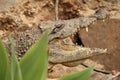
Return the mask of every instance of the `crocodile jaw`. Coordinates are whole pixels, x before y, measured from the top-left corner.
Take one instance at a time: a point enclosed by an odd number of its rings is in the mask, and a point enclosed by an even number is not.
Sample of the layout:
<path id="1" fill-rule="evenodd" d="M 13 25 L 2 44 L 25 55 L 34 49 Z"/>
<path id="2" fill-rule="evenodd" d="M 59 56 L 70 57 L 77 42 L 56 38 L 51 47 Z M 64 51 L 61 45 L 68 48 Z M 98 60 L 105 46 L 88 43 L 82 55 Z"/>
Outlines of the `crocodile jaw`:
<path id="1" fill-rule="evenodd" d="M 50 52 L 49 55 L 49 62 L 54 63 L 59 63 L 70 62 L 80 60 L 82 60 L 93 56 L 107 53 L 107 49 L 94 48 L 94 49 L 83 47 L 77 46 L 76 50 L 68 51 L 62 50 L 64 49 L 55 48 L 51 48 L 49 52 Z"/>

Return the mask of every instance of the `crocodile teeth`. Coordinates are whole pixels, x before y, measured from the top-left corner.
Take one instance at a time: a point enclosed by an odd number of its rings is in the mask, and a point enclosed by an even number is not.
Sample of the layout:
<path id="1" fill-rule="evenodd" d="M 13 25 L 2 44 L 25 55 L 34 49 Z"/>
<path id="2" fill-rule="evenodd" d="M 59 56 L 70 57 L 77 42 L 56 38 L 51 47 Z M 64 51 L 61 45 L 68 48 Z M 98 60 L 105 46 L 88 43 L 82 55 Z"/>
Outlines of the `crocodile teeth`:
<path id="1" fill-rule="evenodd" d="M 86 27 L 86 32 L 88 32 L 88 27 Z"/>
<path id="2" fill-rule="evenodd" d="M 71 35 L 74 36 L 74 34 Z"/>
<path id="3" fill-rule="evenodd" d="M 94 24 L 96 22 L 94 21 L 91 23 Z"/>
<path id="4" fill-rule="evenodd" d="M 78 45 L 77 41 L 75 44 L 76 45 Z"/>
<path id="5" fill-rule="evenodd" d="M 105 22 L 104 18 L 102 21 Z"/>

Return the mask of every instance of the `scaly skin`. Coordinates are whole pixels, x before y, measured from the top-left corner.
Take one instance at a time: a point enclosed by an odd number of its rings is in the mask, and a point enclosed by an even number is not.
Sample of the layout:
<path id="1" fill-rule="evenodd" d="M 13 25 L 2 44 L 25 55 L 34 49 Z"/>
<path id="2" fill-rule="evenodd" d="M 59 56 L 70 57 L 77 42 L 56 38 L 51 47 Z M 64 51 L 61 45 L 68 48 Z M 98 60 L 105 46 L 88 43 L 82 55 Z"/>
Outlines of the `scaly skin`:
<path id="1" fill-rule="evenodd" d="M 53 64 L 57 64 L 57 63 L 61 64 L 60 63 L 67 66 L 75 66 L 79 64 L 88 58 L 93 56 L 98 55 L 105 53 L 107 53 L 107 49 L 103 49 L 95 48 L 91 49 L 93 48 L 89 48 L 73 45 L 67 45 L 63 44 L 65 45 L 50 45 L 49 48 L 50 48 L 49 51 L 49 62 Z M 67 47 L 67 51 L 66 49 Z"/>
<path id="2" fill-rule="evenodd" d="M 56 38 L 62 39 L 61 38 L 63 39 L 72 35 L 73 34 L 75 34 L 78 30 L 78 29 L 82 28 L 86 28 L 92 23 L 97 20 L 102 20 L 106 19 L 109 15 L 107 11 L 103 9 L 100 9 L 96 11 L 95 14 L 91 15 L 87 17 L 81 17 L 73 19 L 67 20 L 60 20 L 56 22 L 41 22 L 39 26 L 42 30 L 46 29 L 45 25 L 46 26 L 48 27 L 46 28 L 50 28 L 49 41 L 51 41 Z"/>
<path id="3" fill-rule="evenodd" d="M 21 57 L 31 46 L 33 44 L 38 40 L 42 33 L 46 28 L 49 28 L 49 37 L 48 35 L 49 40 L 49 62 L 55 64 L 60 63 L 67 66 L 74 66 L 87 58 L 91 57 L 92 56 L 101 54 L 106 53 L 107 50 L 105 49 L 94 48 L 94 49 L 82 47 L 74 45 L 75 46 L 69 45 L 70 46 L 66 45 L 62 44 L 63 45 L 58 44 L 54 44 L 50 43 L 50 42 L 55 40 L 58 39 L 62 41 L 64 39 L 73 35 L 81 28 L 87 27 L 93 22 L 96 20 L 101 19 L 103 20 L 104 19 L 108 16 L 108 13 L 104 10 L 100 9 L 94 14 L 90 16 L 86 17 L 82 17 L 74 19 L 66 20 L 62 20 L 55 22 L 41 22 L 39 26 L 39 28 L 28 30 L 24 32 L 18 32 L 18 33 L 13 35 L 14 40 L 15 44 L 16 54 L 17 52 L 18 57 Z M 8 39 L 8 38 L 3 39 L 3 40 L 8 50 L 9 52 L 10 50 L 10 43 Z M 67 46 L 68 49 L 66 50 L 64 46 Z"/>

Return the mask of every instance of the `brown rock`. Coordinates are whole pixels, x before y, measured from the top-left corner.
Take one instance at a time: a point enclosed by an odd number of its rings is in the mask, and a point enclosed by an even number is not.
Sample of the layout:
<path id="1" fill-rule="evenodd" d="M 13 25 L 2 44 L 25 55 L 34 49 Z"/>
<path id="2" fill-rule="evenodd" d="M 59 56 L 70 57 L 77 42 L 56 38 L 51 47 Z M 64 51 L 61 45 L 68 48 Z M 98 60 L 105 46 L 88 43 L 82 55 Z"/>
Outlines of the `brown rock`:
<path id="1" fill-rule="evenodd" d="M 103 21 L 95 22 L 95 23 L 90 25 L 89 27 L 89 31 L 87 32 L 86 33 L 85 29 L 81 29 L 79 32 L 79 36 L 81 39 L 85 47 L 93 47 L 102 48 L 106 48 L 108 49 L 108 53 L 110 54 L 104 55 L 103 55 L 92 58 L 93 61 L 96 61 L 101 64 L 104 65 L 106 70 L 115 70 L 120 71 L 120 57 L 119 59 L 120 53 L 120 19 L 109 19 L 105 20 L 103 23 Z"/>

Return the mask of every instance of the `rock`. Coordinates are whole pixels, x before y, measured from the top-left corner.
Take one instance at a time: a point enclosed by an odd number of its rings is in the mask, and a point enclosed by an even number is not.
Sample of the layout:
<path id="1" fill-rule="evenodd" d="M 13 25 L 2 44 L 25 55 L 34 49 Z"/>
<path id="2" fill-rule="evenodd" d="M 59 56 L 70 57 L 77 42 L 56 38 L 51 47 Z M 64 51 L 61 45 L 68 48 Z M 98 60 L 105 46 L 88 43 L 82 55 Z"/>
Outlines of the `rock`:
<path id="1" fill-rule="evenodd" d="M 96 61 L 101 64 L 104 65 L 106 70 L 113 70 L 120 71 L 120 57 L 119 59 L 120 53 L 119 55 L 120 51 L 120 22 L 119 24 L 120 20 L 120 19 L 108 19 L 103 22 L 102 20 L 98 22 L 94 22 L 96 23 L 90 25 L 88 29 L 89 29 L 87 33 L 85 30 L 86 29 L 81 29 L 79 32 L 79 36 L 81 40 L 85 47 L 91 47 L 106 48 L 108 49 L 108 53 L 110 53 L 106 55 L 102 55 L 92 58 L 93 61 Z"/>

